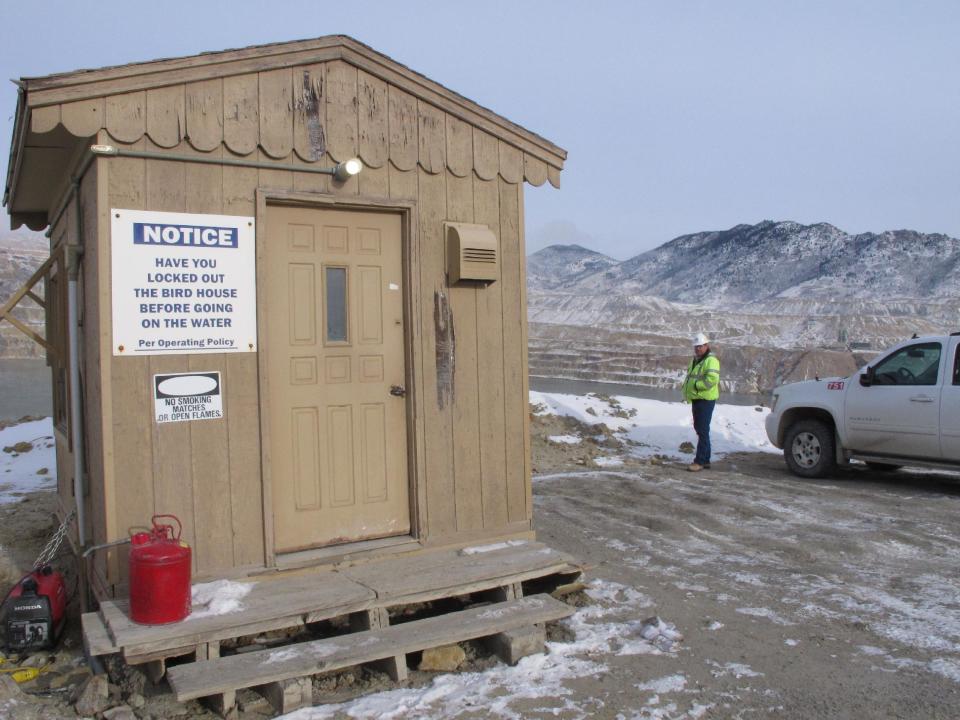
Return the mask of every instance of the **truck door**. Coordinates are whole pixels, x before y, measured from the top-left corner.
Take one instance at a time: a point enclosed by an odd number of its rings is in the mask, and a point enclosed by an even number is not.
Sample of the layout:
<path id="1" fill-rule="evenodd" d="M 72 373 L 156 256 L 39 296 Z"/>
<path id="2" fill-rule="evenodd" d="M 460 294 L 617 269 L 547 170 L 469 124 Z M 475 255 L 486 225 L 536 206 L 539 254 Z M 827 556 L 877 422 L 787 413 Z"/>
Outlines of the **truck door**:
<path id="1" fill-rule="evenodd" d="M 940 342 L 915 342 L 900 347 L 873 365 L 873 382 L 868 386 L 862 386 L 856 375 L 848 390 L 845 403 L 845 416 L 847 431 L 847 442 L 851 450 L 875 454 L 934 459 L 941 458 L 939 429 L 941 396 L 940 379 L 944 375 L 945 355 Z"/>
<path id="2" fill-rule="evenodd" d="M 941 448 L 943 458 L 947 460 L 960 461 L 960 338 L 954 336 L 950 342 L 946 365 L 948 371 L 945 375 L 941 392 L 940 413 L 941 435 Z"/>

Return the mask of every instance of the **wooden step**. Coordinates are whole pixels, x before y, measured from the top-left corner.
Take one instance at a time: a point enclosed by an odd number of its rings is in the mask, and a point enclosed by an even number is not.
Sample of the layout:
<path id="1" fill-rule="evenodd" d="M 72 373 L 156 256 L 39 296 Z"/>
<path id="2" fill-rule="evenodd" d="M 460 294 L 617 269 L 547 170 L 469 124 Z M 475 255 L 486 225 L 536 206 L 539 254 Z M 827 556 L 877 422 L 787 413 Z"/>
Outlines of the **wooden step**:
<path id="1" fill-rule="evenodd" d="M 178 701 L 231 693 L 238 689 L 274 683 L 375 661 L 384 660 L 433 647 L 490 636 L 509 630 L 564 618 L 573 614 L 574 608 L 546 595 L 537 595 L 516 600 L 478 607 L 383 628 L 211 660 L 169 668 L 166 675 Z"/>
<path id="2" fill-rule="evenodd" d="M 127 661 L 138 661 L 168 651 L 181 651 L 185 647 L 274 630 L 301 626 L 307 622 L 312 622 L 371 607 L 376 599 L 373 591 L 333 571 L 253 582 L 251 592 L 240 601 L 242 608 L 234 612 L 210 616 L 194 613 L 181 622 L 158 626 L 140 625 L 130 620 L 127 601 L 103 601 L 100 610 L 116 647 L 121 647 Z"/>
<path id="3" fill-rule="evenodd" d="M 390 562 L 372 562 L 339 569 L 337 572 L 375 591 L 380 604 L 404 604 L 427 601 L 485 590 L 573 569 L 576 563 L 572 558 L 541 543 L 532 541 L 511 541 L 452 551 L 448 550 L 428 552 Z"/>

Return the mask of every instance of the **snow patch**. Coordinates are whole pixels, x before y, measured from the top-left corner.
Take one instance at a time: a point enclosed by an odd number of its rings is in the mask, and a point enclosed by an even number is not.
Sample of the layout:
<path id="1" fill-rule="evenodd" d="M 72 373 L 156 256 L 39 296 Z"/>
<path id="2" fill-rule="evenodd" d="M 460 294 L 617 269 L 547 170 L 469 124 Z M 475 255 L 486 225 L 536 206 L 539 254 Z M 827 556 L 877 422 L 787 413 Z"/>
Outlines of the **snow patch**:
<path id="1" fill-rule="evenodd" d="M 0 504 L 19 502 L 23 494 L 40 490 L 53 490 L 57 483 L 55 446 L 52 419 L 48 417 L 35 421 L 26 422 L 0 430 L 0 448 L 10 448 L 10 452 L 0 450 Z M 19 443 L 29 443 L 30 449 L 20 452 L 14 450 Z"/>
<path id="2" fill-rule="evenodd" d="M 524 540 L 512 540 L 480 546 L 475 546 L 464 548 L 459 551 L 459 555 L 472 555 L 485 553 L 523 545 L 528 542 Z"/>
<path id="3" fill-rule="evenodd" d="M 191 600 L 193 609 L 189 618 L 194 619 L 222 615 L 239 611 L 243 607 L 241 600 L 248 595 L 253 588 L 254 583 L 243 583 L 226 580 L 219 580 L 211 582 L 192 585 Z"/>

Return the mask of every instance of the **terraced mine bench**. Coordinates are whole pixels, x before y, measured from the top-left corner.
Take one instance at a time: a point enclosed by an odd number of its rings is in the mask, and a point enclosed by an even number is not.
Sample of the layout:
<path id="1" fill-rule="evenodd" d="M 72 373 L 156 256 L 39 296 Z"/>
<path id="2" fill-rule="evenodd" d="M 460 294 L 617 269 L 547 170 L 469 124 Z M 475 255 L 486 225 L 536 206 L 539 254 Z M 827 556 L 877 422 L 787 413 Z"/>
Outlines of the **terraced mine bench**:
<path id="1" fill-rule="evenodd" d="M 582 569 L 569 557 L 535 541 L 520 541 L 464 550 L 441 550 L 319 570 L 279 573 L 256 580 L 237 611 L 215 616 L 196 612 L 180 623 L 161 626 L 138 625 L 129 620 L 126 601 L 102 601 L 99 612 L 82 616 L 85 647 L 92 656 L 120 653 L 129 665 L 145 665 L 149 676 L 156 682 L 166 673 L 177 700 L 210 697 L 214 707 L 227 717 L 234 713 L 237 689 L 253 687 L 265 695 L 279 713 L 310 703 L 310 675 L 377 661 L 395 681 L 406 678 L 406 654 L 471 639 L 487 638 L 507 663 L 543 649 L 543 623 L 569 616 L 572 608 L 544 594 L 524 597 L 524 589 L 549 589 L 577 578 Z M 322 620 L 348 620 L 350 633 L 220 658 L 221 643 L 279 630 L 297 630 Z M 468 595 L 492 603 L 391 626 L 390 616 L 406 606 Z M 192 654 L 193 661 L 166 669 L 167 659 Z"/>

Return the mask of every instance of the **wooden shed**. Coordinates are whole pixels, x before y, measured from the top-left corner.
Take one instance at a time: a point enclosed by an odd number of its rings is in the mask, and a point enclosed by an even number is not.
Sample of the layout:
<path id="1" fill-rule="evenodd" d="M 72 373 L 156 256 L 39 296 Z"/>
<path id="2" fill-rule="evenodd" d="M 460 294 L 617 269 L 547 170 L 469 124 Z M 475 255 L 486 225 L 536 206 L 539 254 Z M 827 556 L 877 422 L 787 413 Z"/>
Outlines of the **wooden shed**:
<path id="1" fill-rule="evenodd" d="M 22 80 L 4 200 L 14 227 L 49 228 L 51 260 L 44 266 L 61 515 L 77 514 L 72 540 L 81 548 L 118 540 L 159 512 L 177 515 L 193 552 L 195 578 L 241 577 L 271 569 L 324 564 L 361 554 L 408 553 L 513 538 L 532 538 L 528 407 L 523 185 L 558 184 L 566 154 L 561 148 L 346 36 L 328 37 Z M 95 553 L 90 584 L 100 600 L 126 593 L 124 550 Z"/>

